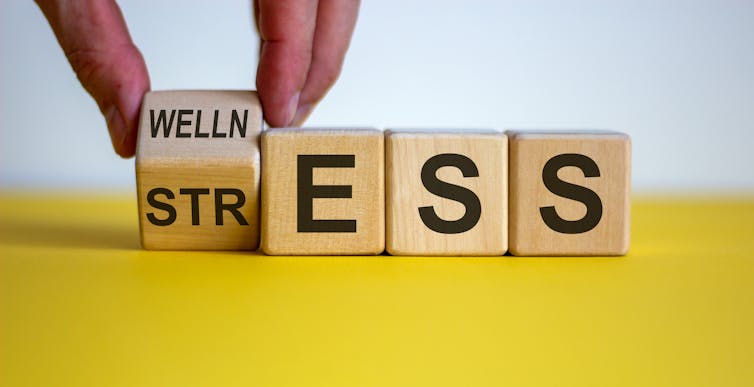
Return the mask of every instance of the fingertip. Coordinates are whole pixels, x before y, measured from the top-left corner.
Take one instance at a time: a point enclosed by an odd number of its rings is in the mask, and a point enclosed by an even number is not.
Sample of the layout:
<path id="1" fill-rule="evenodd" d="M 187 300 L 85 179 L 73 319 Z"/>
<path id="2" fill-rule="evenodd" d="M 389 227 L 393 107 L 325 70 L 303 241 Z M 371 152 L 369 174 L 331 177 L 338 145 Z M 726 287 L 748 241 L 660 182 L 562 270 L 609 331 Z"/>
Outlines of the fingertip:
<path id="1" fill-rule="evenodd" d="M 290 126 L 294 120 L 297 113 L 297 109 L 300 99 L 301 93 L 300 91 L 295 93 L 291 99 L 286 107 L 285 115 L 286 119 L 286 126 Z"/>
<path id="2" fill-rule="evenodd" d="M 120 157 L 125 158 L 130 158 L 135 155 L 136 147 L 137 134 L 138 130 L 137 127 L 130 127 L 126 135 L 122 139 L 117 149 L 116 147 L 116 152 Z"/>
<path id="3" fill-rule="evenodd" d="M 114 151 L 120 156 L 124 158 L 128 158 L 134 155 L 135 149 L 135 135 L 132 135 L 133 132 L 124 118 L 119 108 L 113 105 L 112 105 L 104 109 L 104 114 Z"/>
<path id="4" fill-rule="evenodd" d="M 257 88 L 262 105 L 265 119 L 271 127 L 283 127 L 289 125 L 295 115 L 311 58 L 290 46 L 279 42 L 263 42 L 257 75 Z"/>
<path id="5" fill-rule="evenodd" d="M 135 155 L 142 102 L 145 94 L 150 89 L 148 75 L 145 70 L 125 74 L 122 80 L 114 82 L 114 95 L 105 100 L 113 102 L 107 108 L 103 109 L 114 150 L 120 157 L 129 158 Z M 140 68 L 134 65 L 134 69 Z"/>
<path id="6" fill-rule="evenodd" d="M 288 112 L 286 105 L 276 104 L 262 97 L 261 100 L 264 119 L 270 128 L 281 127 L 286 127 L 290 121 L 292 116 Z M 260 97 L 264 94 L 260 93 Z"/>
<path id="7" fill-rule="evenodd" d="M 139 126 L 141 109 L 144 96 L 150 89 L 150 82 L 148 73 L 141 53 L 134 47 L 134 54 L 130 57 L 133 62 L 128 73 L 123 74 L 123 80 L 116 83 L 117 94 L 115 98 L 118 111 L 123 123 L 123 128 L 119 143 L 115 148 L 118 155 L 124 158 L 132 157 L 135 153 Z"/>
<path id="8" fill-rule="evenodd" d="M 290 93 L 286 93 L 278 89 L 272 89 L 258 82 L 258 89 L 265 119 L 271 127 L 285 127 L 290 125 L 296 115 L 301 95 L 301 90 Z"/>
<path id="9" fill-rule="evenodd" d="M 301 127 L 311 114 L 316 104 L 303 104 L 298 107 L 292 120 L 290 125 L 294 127 Z"/>

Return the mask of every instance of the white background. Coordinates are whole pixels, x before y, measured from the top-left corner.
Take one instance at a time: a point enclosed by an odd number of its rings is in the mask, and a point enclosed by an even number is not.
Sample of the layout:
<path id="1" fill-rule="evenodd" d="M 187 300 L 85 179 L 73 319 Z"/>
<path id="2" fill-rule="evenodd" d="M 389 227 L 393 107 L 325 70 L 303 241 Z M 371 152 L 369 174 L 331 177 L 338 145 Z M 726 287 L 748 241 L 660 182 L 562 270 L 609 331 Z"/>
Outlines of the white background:
<path id="1" fill-rule="evenodd" d="M 628 0 L 624 1 L 364 0 L 352 47 L 339 82 L 306 125 L 315 126 L 434 127 L 481 128 L 611 128 L 629 133 L 633 139 L 633 179 L 635 192 L 754 192 L 754 23 L 754 1 Z M 104 121 L 92 100 L 79 85 L 38 8 L 29 0 L 2 0 L 0 10 L 0 188 L 95 189 L 134 191 L 133 160 L 122 160 L 112 152 Z M 120 2 L 133 37 L 146 59 L 154 89 L 253 88 L 258 45 L 252 25 L 249 1 L 161 1 Z"/>

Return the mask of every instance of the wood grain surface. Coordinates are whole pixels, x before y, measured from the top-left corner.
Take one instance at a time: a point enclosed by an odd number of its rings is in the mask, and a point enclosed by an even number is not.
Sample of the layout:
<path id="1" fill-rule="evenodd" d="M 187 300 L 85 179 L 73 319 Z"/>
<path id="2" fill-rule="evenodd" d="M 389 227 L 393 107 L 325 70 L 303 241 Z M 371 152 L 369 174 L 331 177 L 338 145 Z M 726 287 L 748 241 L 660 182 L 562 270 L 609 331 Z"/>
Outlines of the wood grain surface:
<path id="1" fill-rule="evenodd" d="M 508 203 L 507 148 L 507 138 L 503 133 L 492 131 L 422 131 L 390 130 L 386 135 L 387 222 L 386 239 L 387 252 L 394 255 L 501 255 L 506 252 L 508 235 L 507 222 Z M 461 232 L 438 231 L 429 227 L 420 215 L 419 207 L 431 207 L 437 217 L 444 221 L 453 222 L 472 215 L 464 201 L 451 198 L 452 194 L 440 192 L 431 193 L 423 183 L 422 170 L 430 160 L 444 155 L 457 155 L 473 163 L 477 173 L 454 166 L 444 166 L 428 173 L 442 182 L 462 187 L 474 194 L 481 210 L 472 228 Z M 468 172 L 477 176 L 463 176 Z"/>
<path id="2" fill-rule="evenodd" d="M 631 145 L 630 138 L 622 133 L 606 131 L 539 132 L 535 131 L 509 131 L 510 151 L 510 250 L 513 255 L 530 256 L 554 255 L 558 256 L 581 255 L 624 255 L 628 252 L 630 236 L 630 197 Z M 546 163 L 559 155 L 575 155 L 587 156 L 598 168 L 598 176 L 585 177 L 585 170 L 572 166 L 566 166 L 557 170 L 557 177 L 564 182 L 587 188 L 599 197 L 601 215 L 597 224 L 588 231 L 573 233 L 556 231 L 545 223 L 541 208 L 553 207 L 558 216 L 566 221 L 575 222 L 585 218 L 588 212 L 585 203 L 554 193 L 545 186 L 543 174 Z M 592 207 L 593 214 L 599 213 Z"/>
<path id="3" fill-rule="evenodd" d="M 141 241 L 145 249 L 190 250 L 253 250 L 258 247 L 259 231 L 259 203 L 260 163 L 259 138 L 262 128 L 262 114 L 260 102 L 254 91 L 159 91 L 146 94 L 142 108 L 136 158 L 136 171 Z M 170 208 L 174 209 L 174 220 L 170 223 Z"/>
<path id="4" fill-rule="evenodd" d="M 379 254 L 383 252 L 385 243 L 384 168 L 384 137 L 381 131 L 373 129 L 271 129 L 262 135 L 262 231 L 261 244 L 264 252 L 273 255 L 287 254 L 308 255 L 364 255 Z M 300 156 L 324 156 L 352 156 L 353 167 L 311 167 L 311 181 L 309 185 L 350 187 L 350 197 L 308 199 L 299 197 L 298 161 Z M 354 232 L 323 232 L 299 231 L 298 211 L 300 203 L 311 206 L 311 220 L 355 221 Z"/>

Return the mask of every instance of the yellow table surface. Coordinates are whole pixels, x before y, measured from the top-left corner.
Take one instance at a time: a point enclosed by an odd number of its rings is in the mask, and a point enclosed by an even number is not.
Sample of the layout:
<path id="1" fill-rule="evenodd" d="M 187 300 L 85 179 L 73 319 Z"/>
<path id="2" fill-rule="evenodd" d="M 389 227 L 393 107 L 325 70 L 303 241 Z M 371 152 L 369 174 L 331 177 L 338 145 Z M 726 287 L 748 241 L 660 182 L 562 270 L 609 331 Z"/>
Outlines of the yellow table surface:
<path id="1" fill-rule="evenodd" d="M 754 197 L 634 199 L 632 247 L 628 256 L 617 258 L 539 258 L 315 257 L 273 257 L 241 252 L 150 252 L 139 249 L 136 202 L 133 196 L 0 194 L 0 386 L 315 386 L 505 386 L 754 386 Z"/>

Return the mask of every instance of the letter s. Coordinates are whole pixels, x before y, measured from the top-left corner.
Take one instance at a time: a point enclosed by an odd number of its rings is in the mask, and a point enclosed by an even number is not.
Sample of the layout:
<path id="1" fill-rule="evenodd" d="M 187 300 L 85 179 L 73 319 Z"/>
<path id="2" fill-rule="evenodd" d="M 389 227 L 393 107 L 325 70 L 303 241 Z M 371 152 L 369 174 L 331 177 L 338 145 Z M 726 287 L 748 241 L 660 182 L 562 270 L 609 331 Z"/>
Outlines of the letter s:
<path id="1" fill-rule="evenodd" d="M 151 212 L 146 214 L 148 221 L 156 226 L 168 226 L 175 222 L 177 216 L 175 208 L 168 203 L 158 201 L 155 197 L 156 195 L 161 194 L 167 197 L 167 199 L 174 199 L 175 197 L 172 191 L 166 188 L 154 188 L 147 193 L 147 202 L 153 207 L 167 212 L 168 214 L 167 218 L 163 219 L 159 219 Z"/>
<path id="2" fill-rule="evenodd" d="M 420 217 L 426 226 L 436 232 L 444 234 L 457 234 L 465 232 L 473 228 L 479 221 L 481 214 L 481 203 L 476 194 L 467 188 L 441 181 L 437 178 L 436 173 L 441 167 L 452 166 L 460 169 L 464 177 L 479 177 L 478 169 L 472 160 L 463 155 L 447 153 L 436 155 L 427 160 L 421 169 L 421 177 L 424 187 L 430 192 L 438 196 L 459 202 L 465 206 L 466 212 L 459 220 L 449 221 L 439 218 L 433 207 L 427 206 L 419 208 Z"/>
<path id="3" fill-rule="evenodd" d="M 579 168 L 587 178 L 600 176 L 600 171 L 593 159 L 581 154 L 561 154 L 551 158 L 545 165 L 542 172 L 542 179 L 546 188 L 556 195 L 583 203 L 587 209 L 585 216 L 576 221 L 565 220 L 559 216 L 553 206 L 541 207 L 540 213 L 545 224 L 554 231 L 565 234 L 578 234 L 588 232 L 597 226 L 602 218 L 603 206 L 598 194 L 588 188 L 562 181 L 557 175 L 558 171 L 564 167 L 571 166 Z"/>

